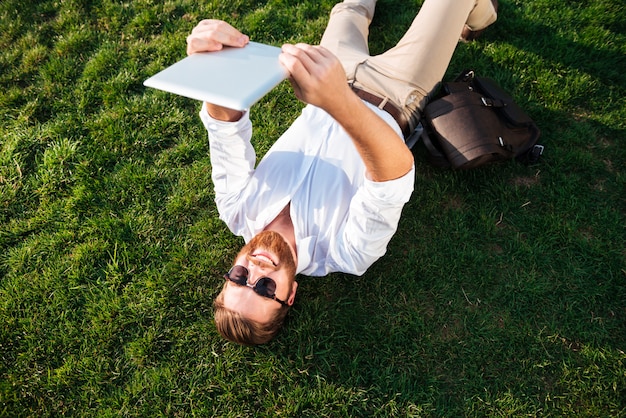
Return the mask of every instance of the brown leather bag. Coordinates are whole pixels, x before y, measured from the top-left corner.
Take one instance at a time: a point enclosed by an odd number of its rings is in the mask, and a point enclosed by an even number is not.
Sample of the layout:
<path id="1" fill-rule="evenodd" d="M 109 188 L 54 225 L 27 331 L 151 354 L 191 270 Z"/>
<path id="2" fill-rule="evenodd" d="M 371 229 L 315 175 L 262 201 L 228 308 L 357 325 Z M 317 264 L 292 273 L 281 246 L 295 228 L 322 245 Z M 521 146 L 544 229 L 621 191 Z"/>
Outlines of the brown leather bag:
<path id="1" fill-rule="evenodd" d="M 424 109 L 423 118 L 424 130 L 420 136 L 429 154 L 429 161 L 438 166 L 459 169 L 467 169 L 498 161 L 516 159 L 528 163 L 535 163 L 543 152 L 544 146 L 536 144 L 541 132 L 533 121 L 495 81 L 489 78 L 475 76 L 474 71 L 464 71 L 455 81 L 443 83 L 441 96 L 431 101 Z"/>

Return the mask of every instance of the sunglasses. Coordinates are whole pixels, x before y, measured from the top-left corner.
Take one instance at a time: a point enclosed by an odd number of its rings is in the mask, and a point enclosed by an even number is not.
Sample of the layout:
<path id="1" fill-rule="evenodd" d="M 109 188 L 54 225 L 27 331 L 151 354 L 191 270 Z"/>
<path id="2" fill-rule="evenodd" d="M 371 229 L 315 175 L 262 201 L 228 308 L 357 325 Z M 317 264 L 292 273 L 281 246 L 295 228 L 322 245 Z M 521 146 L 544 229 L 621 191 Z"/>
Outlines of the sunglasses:
<path id="1" fill-rule="evenodd" d="M 276 282 L 272 279 L 268 277 L 262 277 L 258 279 L 254 285 L 248 284 L 249 270 L 243 266 L 239 265 L 234 265 L 227 274 L 224 275 L 224 278 L 238 285 L 251 288 L 254 292 L 263 297 L 275 300 L 284 306 L 288 306 L 286 302 L 277 298 L 275 295 L 276 286 Z"/>

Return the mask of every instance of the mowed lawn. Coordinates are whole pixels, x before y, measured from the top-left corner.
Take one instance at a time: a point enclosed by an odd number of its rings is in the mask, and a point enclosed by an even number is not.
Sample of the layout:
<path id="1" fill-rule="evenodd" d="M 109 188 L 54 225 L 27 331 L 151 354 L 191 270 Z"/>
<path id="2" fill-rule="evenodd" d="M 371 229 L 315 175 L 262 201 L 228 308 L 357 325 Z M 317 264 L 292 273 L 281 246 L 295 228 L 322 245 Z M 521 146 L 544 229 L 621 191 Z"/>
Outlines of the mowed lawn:
<path id="1" fill-rule="evenodd" d="M 143 87 L 143 80 L 185 56 L 185 37 L 201 18 L 225 19 L 257 41 L 279 46 L 285 42 L 318 43 L 334 1 L 46 0 L 2 0 L 0 7 L 0 417 L 94 416 L 367 417 L 452 417 L 467 416 L 626 417 L 626 10 L 622 0 L 501 0 L 499 21 L 472 44 L 459 44 L 446 79 L 469 67 L 498 81 L 539 124 L 546 153 L 537 164 L 502 163 L 468 171 L 448 171 L 429 166 L 422 147 L 415 149 L 416 188 L 385 256 L 360 278 L 337 273 L 321 278 L 299 277 L 299 296 L 284 329 L 272 343 L 258 347 L 241 347 L 221 340 L 212 323 L 212 302 L 241 243 L 218 218 L 214 201 L 207 136 L 198 117 L 199 102 Z M 285 81 L 250 110 L 255 129 L 253 140 L 260 158 L 303 108 Z M 408 26 L 422 1 L 381 0 L 371 30 L 372 54 L 392 47 Z"/>

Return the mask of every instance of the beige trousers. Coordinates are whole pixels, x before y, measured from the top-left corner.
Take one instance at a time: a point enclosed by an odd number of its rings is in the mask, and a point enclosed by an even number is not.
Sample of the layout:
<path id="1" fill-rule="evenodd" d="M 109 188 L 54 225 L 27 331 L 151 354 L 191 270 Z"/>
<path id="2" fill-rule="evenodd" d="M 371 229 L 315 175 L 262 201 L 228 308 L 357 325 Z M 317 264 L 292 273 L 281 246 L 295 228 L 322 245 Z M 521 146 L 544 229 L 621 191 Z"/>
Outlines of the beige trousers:
<path id="1" fill-rule="evenodd" d="M 340 60 L 346 72 L 348 82 L 359 88 L 389 100 L 401 109 L 410 122 L 410 128 L 414 129 L 419 121 L 419 111 L 423 109 L 430 94 L 441 80 L 448 66 L 465 23 L 473 30 L 483 29 L 495 21 L 497 16 L 492 4 L 491 0 L 425 0 L 409 29 L 395 46 L 380 55 L 370 56 L 368 45 L 369 26 L 374 14 L 376 0 L 347 0 L 334 6 L 325 32 L 322 38 L 321 45 L 333 52 Z"/>

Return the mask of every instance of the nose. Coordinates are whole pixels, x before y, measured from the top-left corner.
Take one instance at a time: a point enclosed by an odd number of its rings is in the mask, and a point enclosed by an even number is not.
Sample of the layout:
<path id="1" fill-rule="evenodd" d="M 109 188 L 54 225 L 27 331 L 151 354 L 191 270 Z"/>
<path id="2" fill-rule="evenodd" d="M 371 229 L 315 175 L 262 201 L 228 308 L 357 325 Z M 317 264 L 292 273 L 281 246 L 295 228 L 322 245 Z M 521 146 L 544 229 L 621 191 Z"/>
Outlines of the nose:
<path id="1" fill-rule="evenodd" d="M 259 279 L 267 275 L 271 270 L 270 268 L 267 268 L 261 265 L 251 264 L 248 268 L 249 273 L 247 283 L 254 286 Z"/>

